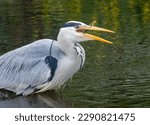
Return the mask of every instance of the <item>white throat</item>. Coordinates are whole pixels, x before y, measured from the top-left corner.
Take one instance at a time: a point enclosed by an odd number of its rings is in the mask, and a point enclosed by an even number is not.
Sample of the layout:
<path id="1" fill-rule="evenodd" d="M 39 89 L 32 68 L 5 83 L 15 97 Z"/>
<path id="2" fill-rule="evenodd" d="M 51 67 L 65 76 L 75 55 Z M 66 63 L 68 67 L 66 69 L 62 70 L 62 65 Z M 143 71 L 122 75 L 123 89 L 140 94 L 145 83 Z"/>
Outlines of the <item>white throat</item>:
<path id="1" fill-rule="evenodd" d="M 65 35 L 60 32 L 58 35 L 57 39 L 59 47 L 63 50 L 61 51 L 63 51 L 67 54 L 65 55 L 71 55 L 69 56 L 73 55 L 74 49 L 73 50 L 74 46 L 74 41 L 72 39 L 68 38 L 68 35 Z"/>

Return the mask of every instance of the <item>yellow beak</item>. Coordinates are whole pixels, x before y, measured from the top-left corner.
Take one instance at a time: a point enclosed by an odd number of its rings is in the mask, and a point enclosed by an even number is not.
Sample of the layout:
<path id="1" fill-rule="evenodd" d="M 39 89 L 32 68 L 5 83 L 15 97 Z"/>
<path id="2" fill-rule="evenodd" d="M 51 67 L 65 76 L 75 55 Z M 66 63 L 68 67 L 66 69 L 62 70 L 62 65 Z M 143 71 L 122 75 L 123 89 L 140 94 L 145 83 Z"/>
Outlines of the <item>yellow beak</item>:
<path id="1" fill-rule="evenodd" d="M 90 30 L 100 31 L 104 32 L 115 33 L 114 31 L 102 28 L 94 26 L 81 26 L 79 27 L 78 27 L 77 31 L 81 31 Z M 98 40 L 96 41 L 104 42 L 110 44 L 114 44 L 112 42 L 97 36 L 92 35 L 87 33 L 83 33 L 83 35 L 87 38 L 91 39 L 92 40 Z"/>

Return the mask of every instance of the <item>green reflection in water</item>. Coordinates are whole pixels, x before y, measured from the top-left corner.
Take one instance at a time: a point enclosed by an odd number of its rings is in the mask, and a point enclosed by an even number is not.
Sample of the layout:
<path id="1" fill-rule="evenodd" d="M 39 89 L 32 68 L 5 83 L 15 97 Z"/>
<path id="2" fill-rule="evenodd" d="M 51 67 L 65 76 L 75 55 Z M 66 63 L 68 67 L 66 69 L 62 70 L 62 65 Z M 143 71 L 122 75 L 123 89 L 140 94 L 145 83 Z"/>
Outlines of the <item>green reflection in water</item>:
<path id="1" fill-rule="evenodd" d="M 63 92 L 64 99 L 68 102 L 72 103 L 73 107 L 150 107 L 150 57 L 150 14 L 150 1 L 144 0 L 107 0 L 109 1 L 97 0 L 92 1 L 90 0 L 58 0 L 60 1 L 52 0 L 1 0 L 0 5 L 0 54 L 30 43 L 35 40 L 42 38 L 51 38 L 56 39 L 59 29 L 63 23 L 69 20 L 77 20 L 82 21 L 88 24 L 94 20 L 98 21 L 95 25 L 114 30 L 116 33 L 115 35 L 95 33 L 95 34 L 112 41 L 114 41 L 114 45 L 108 45 L 93 41 L 82 43 L 86 51 L 86 55 L 87 57 L 86 62 L 82 70 L 73 77 L 73 79 L 68 82 L 66 87 Z"/>

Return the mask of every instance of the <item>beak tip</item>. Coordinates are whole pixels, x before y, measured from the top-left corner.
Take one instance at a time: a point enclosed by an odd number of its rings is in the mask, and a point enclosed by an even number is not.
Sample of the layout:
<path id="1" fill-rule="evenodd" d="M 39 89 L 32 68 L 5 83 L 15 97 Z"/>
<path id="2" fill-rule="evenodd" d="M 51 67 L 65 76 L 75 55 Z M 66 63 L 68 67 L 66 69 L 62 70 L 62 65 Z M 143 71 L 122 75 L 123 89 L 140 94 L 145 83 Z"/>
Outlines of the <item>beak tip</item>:
<path id="1" fill-rule="evenodd" d="M 115 33 L 116 32 L 111 30 L 111 33 Z"/>
<path id="2" fill-rule="evenodd" d="M 113 44 L 114 43 L 109 41 L 109 44 Z"/>

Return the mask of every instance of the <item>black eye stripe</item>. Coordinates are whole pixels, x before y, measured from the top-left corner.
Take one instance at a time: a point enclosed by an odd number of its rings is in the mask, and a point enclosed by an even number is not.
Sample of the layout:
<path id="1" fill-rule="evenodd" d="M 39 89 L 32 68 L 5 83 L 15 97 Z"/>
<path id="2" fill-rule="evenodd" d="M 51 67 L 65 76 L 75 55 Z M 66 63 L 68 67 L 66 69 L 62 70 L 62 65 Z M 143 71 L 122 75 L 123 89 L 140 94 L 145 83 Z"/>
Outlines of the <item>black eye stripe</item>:
<path id="1" fill-rule="evenodd" d="M 82 24 L 78 23 L 75 23 L 71 22 L 70 23 L 66 23 L 61 27 L 77 27 Z"/>

